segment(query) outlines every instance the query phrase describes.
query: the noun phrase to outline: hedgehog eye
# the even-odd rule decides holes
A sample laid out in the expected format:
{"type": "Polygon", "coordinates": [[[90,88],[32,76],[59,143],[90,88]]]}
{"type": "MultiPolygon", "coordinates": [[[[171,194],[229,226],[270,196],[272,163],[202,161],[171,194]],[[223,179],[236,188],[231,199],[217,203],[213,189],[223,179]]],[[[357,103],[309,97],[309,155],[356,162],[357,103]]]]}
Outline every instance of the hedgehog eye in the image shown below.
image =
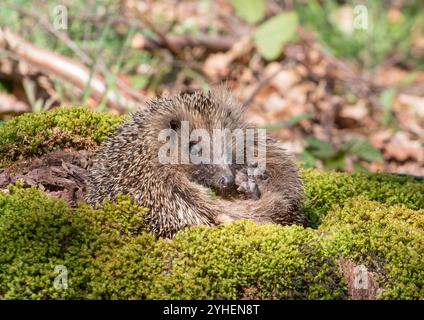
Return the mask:
{"type": "Polygon", "coordinates": [[[190,153],[191,151],[195,146],[197,142],[193,141],[191,141],[190,140],[189,145],[190,153]]]}
{"type": "Polygon", "coordinates": [[[175,131],[179,129],[180,125],[179,121],[175,120],[171,120],[169,123],[170,128],[175,131]]]}

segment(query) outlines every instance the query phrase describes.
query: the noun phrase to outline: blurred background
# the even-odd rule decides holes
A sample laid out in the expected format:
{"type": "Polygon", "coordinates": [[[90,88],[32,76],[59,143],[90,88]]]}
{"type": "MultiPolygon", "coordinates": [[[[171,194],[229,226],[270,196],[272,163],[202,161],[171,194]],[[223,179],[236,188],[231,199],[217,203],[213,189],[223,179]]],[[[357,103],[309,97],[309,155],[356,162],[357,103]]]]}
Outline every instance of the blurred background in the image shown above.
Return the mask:
{"type": "Polygon", "coordinates": [[[216,0],[183,1],[171,0],[144,1],[76,0],[47,1],[35,0],[2,0],[0,6],[0,124],[24,112],[40,112],[61,106],[86,106],[90,109],[125,114],[141,106],[150,97],[173,94],[180,91],[205,88],[223,83],[232,90],[239,101],[248,106],[248,118],[277,138],[308,167],[346,171],[380,171],[424,175],[424,4],[422,0],[374,1],[216,0]]]}

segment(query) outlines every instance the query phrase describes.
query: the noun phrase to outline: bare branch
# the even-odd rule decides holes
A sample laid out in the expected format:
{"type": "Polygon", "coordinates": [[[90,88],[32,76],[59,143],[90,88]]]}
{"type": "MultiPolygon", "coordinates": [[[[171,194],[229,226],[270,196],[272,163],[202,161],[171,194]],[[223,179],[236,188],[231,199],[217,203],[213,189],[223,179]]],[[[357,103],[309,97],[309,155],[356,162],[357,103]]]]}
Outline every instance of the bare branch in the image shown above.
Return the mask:
{"type": "Polygon", "coordinates": [[[0,47],[15,54],[21,59],[41,70],[59,77],[71,83],[82,90],[88,81],[90,82],[90,90],[93,97],[99,100],[106,94],[106,99],[110,105],[122,112],[135,107],[145,101],[136,101],[129,97],[128,93],[124,92],[121,94],[107,90],[106,82],[98,73],[94,74],[90,81],[90,72],[86,66],[76,61],[41,48],[36,47],[18,35],[5,28],[0,28],[0,47]]]}

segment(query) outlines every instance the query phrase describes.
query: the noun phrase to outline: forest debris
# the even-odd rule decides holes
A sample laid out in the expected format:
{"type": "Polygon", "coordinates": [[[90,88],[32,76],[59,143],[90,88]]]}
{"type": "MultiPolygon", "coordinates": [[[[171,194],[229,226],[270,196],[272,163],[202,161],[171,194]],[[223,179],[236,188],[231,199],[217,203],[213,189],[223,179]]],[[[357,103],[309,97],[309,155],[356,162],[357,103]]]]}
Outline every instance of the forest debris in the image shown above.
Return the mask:
{"type": "Polygon", "coordinates": [[[0,27],[0,46],[6,50],[11,52],[29,64],[36,67],[45,72],[52,74],[70,82],[78,88],[83,89],[89,81],[91,92],[100,102],[105,94],[109,104],[116,108],[126,110],[137,107],[137,103],[124,95],[124,92],[119,93],[114,91],[108,90],[105,81],[101,76],[97,74],[90,76],[90,70],[86,67],[78,62],[50,51],[36,47],[18,35],[4,27],[0,27]]]}
{"type": "Polygon", "coordinates": [[[397,67],[389,66],[384,68],[379,68],[377,72],[374,80],[377,85],[382,86],[391,86],[400,84],[403,81],[407,78],[408,74],[408,72],[397,67]]]}
{"type": "Polygon", "coordinates": [[[418,138],[424,139],[424,97],[420,97],[418,96],[401,93],[398,97],[394,104],[393,108],[400,126],[404,131],[414,133],[418,138]]]}
{"type": "Polygon", "coordinates": [[[264,105],[264,107],[265,111],[269,112],[272,114],[283,111],[286,107],[287,109],[288,104],[287,100],[283,98],[277,93],[272,93],[267,96],[266,102],[265,100],[264,105]]]}
{"type": "Polygon", "coordinates": [[[85,182],[88,174],[87,170],[91,163],[91,153],[87,151],[62,150],[53,152],[41,157],[15,164],[8,168],[0,170],[0,190],[5,188],[10,184],[14,184],[19,181],[26,187],[37,187],[52,196],[64,199],[69,205],[74,206],[81,202],[84,202],[85,182]]]}
{"type": "Polygon", "coordinates": [[[367,109],[364,101],[360,100],[359,102],[353,105],[349,105],[343,108],[340,114],[341,114],[342,117],[350,118],[359,121],[368,115],[368,109],[367,109]]]}
{"type": "Polygon", "coordinates": [[[271,78],[269,82],[271,86],[275,87],[281,95],[286,94],[295,84],[299,82],[300,78],[294,71],[290,70],[282,69],[280,63],[275,62],[268,64],[265,68],[263,72],[266,78],[275,73],[275,75],[271,78]]]}
{"type": "Polygon", "coordinates": [[[376,300],[383,293],[383,289],[379,287],[376,280],[377,276],[375,273],[369,271],[367,267],[363,265],[357,265],[351,261],[342,257],[339,260],[339,265],[343,275],[347,283],[349,296],[354,300],[376,300]]]}
{"type": "Polygon", "coordinates": [[[371,143],[377,148],[379,149],[383,149],[386,144],[390,139],[393,135],[394,133],[392,129],[384,129],[386,130],[381,130],[372,134],[370,138],[371,143]]]}
{"type": "MultiPolygon", "coordinates": [[[[185,48],[189,48],[200,47],[205,48],[207,52],[211,53],[220,52],[225,52],[231,49],[236,40],[230,36],[220,36],[220,37],[205,35],[199,34],[201,35],[171,35],[167,36],[167,41],[175,48],[179,50],[183,50],[185,48]]],[[[164,47],[164,43],[159,39],[152,39],[147,37],[140,33],[136,33],[133,39],[132,43],[132,47],[138,49],[152,50],[164,47]]]]}
{"type": "Polygon", "coordinates": [[[407,105],[412,106],[417,113],[420,117],[424,118],[424,97],[415,96],[406,94],[399,94],[398,99],[400,103],[407,105]]]}
{"type": "Polygon", "coordinates": [[[384,153],[387,158],[391,158],[401,162],[405,161],[408,159],[413,159],[421,163],[424,163],[424,148],[422,147],[420,142],[411,140],[405,132],[398,132],[384,145],[384,153]]]}
{"type": "Polygon", "coordinates": [[[32,109],[26,104],[20,101],[13,95],[6,94],[4,93],[0,93],[0,115],[5,114],[12,113],[16,113],[18,114],[28,112],[32,109]]]}
{"type": "Polygon", "coordinates": [[[225,53],[218,53],[209,55],[204,64],[203,69],[204,73],[213,81],[217,81],[224,77],[228,76],[230,69],[229,67],[231,63],[242,56],[246,54],[252,49],[252,45],[250,37],[243,37],[233,45],[229,51],[225,53]]]}

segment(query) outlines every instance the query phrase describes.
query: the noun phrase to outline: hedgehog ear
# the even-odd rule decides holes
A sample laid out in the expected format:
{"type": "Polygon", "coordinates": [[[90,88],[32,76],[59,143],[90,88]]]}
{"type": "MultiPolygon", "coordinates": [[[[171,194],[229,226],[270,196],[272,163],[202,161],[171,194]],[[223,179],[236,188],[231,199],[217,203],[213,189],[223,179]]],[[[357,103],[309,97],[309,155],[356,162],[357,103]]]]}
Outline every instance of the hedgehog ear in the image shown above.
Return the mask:
{"type": "Polygon", "coordinates": [[[176,120],[171,120],[169,123],[170,128],[175,131],[177,131],[180,127],[180,122],[176,120]]]}

